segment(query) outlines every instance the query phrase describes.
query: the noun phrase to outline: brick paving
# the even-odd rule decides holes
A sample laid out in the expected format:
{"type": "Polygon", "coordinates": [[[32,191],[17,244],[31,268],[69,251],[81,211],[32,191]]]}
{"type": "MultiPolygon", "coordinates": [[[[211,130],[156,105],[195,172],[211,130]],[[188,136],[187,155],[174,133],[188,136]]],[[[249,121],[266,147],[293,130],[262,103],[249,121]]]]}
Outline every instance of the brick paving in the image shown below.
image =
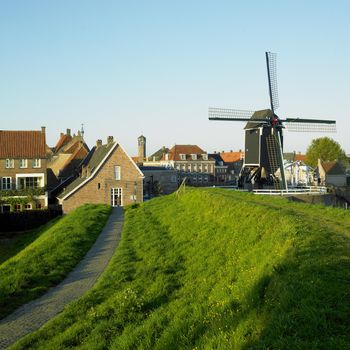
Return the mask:
{"type": "Polygon", "coordinates": [[[0,321],[0,349],[4,349],[25,335],[38,329],[57,314],[62,311],[67,304],[79,298],[86,292],[92,288],[98,278],[107,266],[115,250],[120,239],[124,216],[122,208],[113,208],[112,212],[106,225],[93,246],[70,274],[58,285],[52,288],[43,296],[20,307],[13,313],[0,321]]]}

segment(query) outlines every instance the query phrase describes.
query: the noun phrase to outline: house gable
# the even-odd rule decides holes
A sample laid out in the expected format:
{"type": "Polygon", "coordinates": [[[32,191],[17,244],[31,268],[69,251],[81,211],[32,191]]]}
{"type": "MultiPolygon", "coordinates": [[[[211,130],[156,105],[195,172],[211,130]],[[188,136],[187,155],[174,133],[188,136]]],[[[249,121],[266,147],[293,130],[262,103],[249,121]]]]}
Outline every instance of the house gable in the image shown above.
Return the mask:
{"type": "Polygon", "coordinates": [[[90,167],[91,173],[77,179],[69,186],[70,188],[60,195],[60,202],[63,206],[65,212],[69,211],[85,203],[101,203],[110,204],[111,196],[111,189],[116,188],[122,189],[123,199],[121,204],[125,205],[133,203],[134,201],[141,202],[143,195],[143,189],[142,185],[143,175],[132,159],[128,155],[118,143],[114,143],[102,160],[97,164],[98,152],[103,150],[95,150],[95,157],[94,153],[84,167],[90,167]],[[120,180],[115,180],[115,166],[120,166],[120,180]]]}

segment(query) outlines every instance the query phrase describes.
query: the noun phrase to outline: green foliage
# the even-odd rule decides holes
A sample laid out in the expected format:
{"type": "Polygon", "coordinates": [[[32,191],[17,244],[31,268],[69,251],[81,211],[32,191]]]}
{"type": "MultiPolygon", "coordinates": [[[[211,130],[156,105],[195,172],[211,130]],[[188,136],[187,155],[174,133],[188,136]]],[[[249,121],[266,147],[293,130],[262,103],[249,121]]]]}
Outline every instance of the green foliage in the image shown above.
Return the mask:
{"type": "Polygon", "coordinates": [[[216,189],[183,189],[182,194],[156,198],[127,211],[121,242],[108,268],[93,289],[38,331],[26,337],[12,347],[12,349],[59,349],[70,348],[93,349],[340,349],[350,349],[350,300],[349,295],[350,271],[350,218],[348,212],[343,210],[289,202],[281,198],[272,198],[216,189]]]}
{"type": "Polygon", "coordinates": [[[37,297],[62,280],[82,258],[94,242],[104,226],[110,213],[110,207],[105,205],[83,205],[70,214],[67,215],[50,227],[37,239],[17,254],[0,265],[0,319],[10,313],[19,306],[37,297]]]}
{"type": "Polygon", "coordinates": [[[347,164],[347,159],[345,151],[341,147],[339,143],[332,139],[327,137],[320,137],[322,138],[313,139],[310,145],[307,150],[306,155],[306,163],[311,166],[316,167],[319,159],[326,161],[330,161],[339,160],[346,168],[347,164]]]}

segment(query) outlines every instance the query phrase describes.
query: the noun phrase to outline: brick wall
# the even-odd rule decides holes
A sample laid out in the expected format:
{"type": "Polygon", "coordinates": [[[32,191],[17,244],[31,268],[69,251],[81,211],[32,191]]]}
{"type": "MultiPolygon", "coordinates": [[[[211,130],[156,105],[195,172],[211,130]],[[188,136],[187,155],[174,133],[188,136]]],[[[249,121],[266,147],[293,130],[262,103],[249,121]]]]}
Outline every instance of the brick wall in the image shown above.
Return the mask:
{"type": "Polygon", "coordinates": [[[134,200],[130,197],[136,194],[136,203],[142,202],[143,198],[143,180],[141,175],[135,165],[121,148],[117,146],[97,174],[83,186],[62,202],[62,208],[65,213],[69,212],[81,205],[87,203],[100,203],[111,204],[111,188],[122,188],[122,202],[123,206],[134,203],[134,200]],[[117,164],[121,167],[121,180],[114,180],[114,168],[117,164]]]}
{"type": "Polygon", "coordinates": [[[0,159],[0,179],[3,177],[11,177],[13,186],[16,184],[16,174],[34,174],[39,173],[37,174],[43,173],[44,175],[44,186],[46,186],[47,182],[47,159],[41,159],[41,167],[39,168],[34,168],[32,167],[32,163],[33,159],[27,159],[27,168],[20,168],[19,165],[20,159],[14,159],[14,168],[6,168],[6,159],[0,159]]]}

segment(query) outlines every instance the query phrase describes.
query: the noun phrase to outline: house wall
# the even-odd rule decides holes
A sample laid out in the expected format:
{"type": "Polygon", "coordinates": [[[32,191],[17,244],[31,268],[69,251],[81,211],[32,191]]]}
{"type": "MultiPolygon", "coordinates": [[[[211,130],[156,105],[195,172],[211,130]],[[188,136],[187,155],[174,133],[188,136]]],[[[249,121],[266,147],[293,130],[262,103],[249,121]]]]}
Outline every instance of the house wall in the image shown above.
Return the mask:
{"type": "Polygon", "coordinates": [[[15,186],[16,182],[16,174],[44,174],[44,186],[46,186],[47,182],[47,159],[43,158],[41,158],[41,167],[39,168],[34,168],[32,167],[32,163],[33,159],[27,159],[27,168],[20,168],[19,165],[20,159],[14,159],[14,168],[6,168],[6,159],[0,159],[0,181],[2,177],[11,177],[12,179],[12,185],[15,186]]]}
{"type": "Polygon", "coordinates": [[[143,198],[143,178],[134,163],[118,145],[116,148],[95,176],[70,196],[62,201],[62,208],[65,214],[86,203],[103,204],[111,205],[111,188],[122,188],[122,205],[124,206],[129,204],[142,202],[143,198]],[[114,171],[114,166],[121,166],[121,180],[115,180],[114,171]],[[132,196],[136,195],[135,201],[132,196]]]}
{"type": "Polygon", "coordinates": [[[346,186],[346,176],[345,174],[343,175],[326,175],[326,181],[325,179],[326,185],[340,186],[346,186]]]}
{"type": "Polygon", "coordinates": [[[178,187],[177,174],[176,170],[170,169],[166,169],[162,170],[156,169],[154,170],[142,170],[145,176],[144,182],[145,186],[145,187],[144,191],[146,195],[147,189],[150,185],[150,183],[158,181],[160,185],[161,190],[161,194],[165,194],[164,195],[172,193],[176,191],[178,187]]]}

